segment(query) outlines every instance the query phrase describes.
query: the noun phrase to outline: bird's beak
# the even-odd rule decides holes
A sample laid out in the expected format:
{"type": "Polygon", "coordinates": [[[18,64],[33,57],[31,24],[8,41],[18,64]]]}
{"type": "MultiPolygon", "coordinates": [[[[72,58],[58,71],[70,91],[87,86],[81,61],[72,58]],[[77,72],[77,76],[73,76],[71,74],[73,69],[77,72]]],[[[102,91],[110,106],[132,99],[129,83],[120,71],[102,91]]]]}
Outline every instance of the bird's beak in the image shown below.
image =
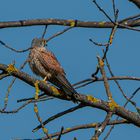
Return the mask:
{"type": "Polygon", "coordinates": [[[47,46],[47,41],[44,39],[43,41],[44,47],[47,46]]]}

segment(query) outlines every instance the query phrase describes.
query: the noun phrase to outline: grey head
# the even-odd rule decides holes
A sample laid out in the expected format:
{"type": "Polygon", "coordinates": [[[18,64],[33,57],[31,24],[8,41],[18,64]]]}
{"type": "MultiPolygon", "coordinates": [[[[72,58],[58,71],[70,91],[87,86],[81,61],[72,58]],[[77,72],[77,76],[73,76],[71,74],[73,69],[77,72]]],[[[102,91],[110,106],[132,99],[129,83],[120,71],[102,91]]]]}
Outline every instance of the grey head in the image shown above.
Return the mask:
{"type": "Polygon", "coordinates": [[[42,38],[34,38],[32,41],[31,45],[32,49],[34,47],[45,47],[46,45],[46,40],[42,38]]]}

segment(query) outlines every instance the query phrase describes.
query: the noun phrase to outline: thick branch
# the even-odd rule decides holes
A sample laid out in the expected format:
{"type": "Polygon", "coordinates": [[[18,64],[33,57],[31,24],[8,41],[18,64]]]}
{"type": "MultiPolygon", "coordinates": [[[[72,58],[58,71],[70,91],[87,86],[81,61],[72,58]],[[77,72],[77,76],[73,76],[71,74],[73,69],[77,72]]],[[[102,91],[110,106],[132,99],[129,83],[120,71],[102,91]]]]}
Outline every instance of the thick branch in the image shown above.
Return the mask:
{"type": "MultiPolygon", "coordinates": [[[[74,27],[78,27],[93,28],[113,28],[114,26],[115,25],[111,22],[105,22],[101,21],[101,22],[92,21],[88,21],[72,20],[56,19],[33,19],[31,20],[24,20],[14,21],[10,21],[0,22],[0,28],[18,27],[30,26],[43,25],[56,25],[69,26],[73,26],[73,22],[74,24],[75,22],[74,27]]],[[[135,27],[140,26],[140,19],[135,19],[137,20],[132,20],[128,22],[123,23],[120,25],[126,25],[131,27],[135,27]]],[[[118,26],[118,28],[124,28],[126,27],[118,26]]]]}
{"type": "MultiPolygon", "coordinates": [[[[113,111],[114,115],[115,114],[127,120],[137,126],[140,127],[140,116],[135,113],[125,109],[125,108],[120,106],[116,107],[115,106],[113,110],[112,109],[109,105],[109,103],[99,99],[93,98],[95,97],[88,96],[81,94],[80,94],[75,97],[77,101],[81,102],[81,103],[91,107],[97,108],[108,112],[113,111]]],[[[65,96],[62,94],[54,93],[51,87],[47,84],[42,81],[40,81],[38,85],[40,90],[44,91],[47,95],[66,100],[71,100],[66,96],[65,96]]],[[[15,77],[16,77],[30,85],[33,86],[37,79],[34,78],[25,73],[18,70],[18,69],[15,71],[11,71],[10,74],[15,77]]],[[[8,65],[0,64],[0,70],[7,72],[8,65]]]]}
{"type": "Polygon", "coordinates": [[[4,77],[5,78],[9,76],[10,75],[6,73],[2,73],[1,75],[0,73],[0,79],[1,81],[4,77]]]}
{"type": "Polygon", "coordinates": [[[133,3],[139,8],[140,8],[140,0],[128,0],[133,3]]]}

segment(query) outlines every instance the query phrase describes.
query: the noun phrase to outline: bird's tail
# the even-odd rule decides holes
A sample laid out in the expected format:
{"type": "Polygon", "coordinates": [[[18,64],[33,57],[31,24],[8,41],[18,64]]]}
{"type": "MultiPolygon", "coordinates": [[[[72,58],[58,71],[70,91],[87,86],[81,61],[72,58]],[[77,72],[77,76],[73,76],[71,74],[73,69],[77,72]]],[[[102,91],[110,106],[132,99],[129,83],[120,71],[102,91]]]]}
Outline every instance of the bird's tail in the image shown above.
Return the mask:
{"type": "Polygon", "coordinates": [[[56,78],[58,81],[60,89],[62,89],[70,98],[71,96],[71,98],[75,103],[76,101],[76,95],[78,95],[78,93],[76,91],[66,78],[66,77],[62,75],[58,75],[57,77],[56,75],[56,78]]]}

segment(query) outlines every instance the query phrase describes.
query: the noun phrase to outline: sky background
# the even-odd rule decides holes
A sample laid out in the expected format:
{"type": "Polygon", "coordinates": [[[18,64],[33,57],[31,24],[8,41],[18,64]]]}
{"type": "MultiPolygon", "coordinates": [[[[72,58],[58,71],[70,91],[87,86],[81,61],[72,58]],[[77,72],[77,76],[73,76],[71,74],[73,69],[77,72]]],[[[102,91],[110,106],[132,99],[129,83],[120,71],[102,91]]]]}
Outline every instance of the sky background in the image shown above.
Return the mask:
{"type": "MultiPolygon", "coordinates": [[[[107,43],[111,29],[75,28],[52,40],[48,43],[48,47],[57,57],[67,74],[67,77],[71,83],[75,83],[79,81],[90,77],[96,68],[97,62],[96,56],[98,55],[102,56],[102,49],[92,44],[89,40],[91,38],[100,43],[107,43]]],[[[74,19],[86,21],[107,21],[106,17],[98,10],[91,0],[70,0],[72,1],[64,0],[23,0],[25,1],[14,0],[10,1],[6,0],[1,0],[0,17],[1,15],[0,21],[10,21],[27,19],[48,18],[70,19],[74,19]]],[[[126,30],[118,29],[113,40],[113,44],[110,48],[108,55],[109,62],[115,75],[120,76],[131,76],[140,77],[140,67],[138,62],[139,58],[140,47],[138,46],[140,37],[138,32],[126,30]]],[[[16,138],[29,138],[33,139],[42,137],[44,135],[41,130],[33,134],[31,130],[39,124],[33,110],[33,104],[31,104],[15,114],[0,114],[0,140],[8,140],[16,138]]],[[[95,122],[103,121],[105,117],[106,113],[97,109],[87,107],[85,108],[59,118],[54,121],[49,123],[46,127],[49,131],[49,134],[60,130],[62,125],[65,128],[77,125],[95,122]]],[[[14,28],[0,29],[0,39],[9,45],[16,49],[24,49],[30,47],[32,39],[35,37],[41,37],[44,27],[45,26],[31,26],[33,27],[14,28]]],[[[7,110],[13,110],[22,105],[16,102],[19,99],[33,96],[35,92],[34,88],[17,79],[11,90],[7,110]]],[[[65,110],[75,105],[73,103],[66,101],[62,101],[58,99],[54,99],[46,102],[38,103],[39,112],[43,120],[45,120],[52,115],[65,110]]],[[[114,128],[108,140],[128,139],[126,140],[137,139],[140,137],[139,129],[132,125],[121,125],[114,128]]],[[[15,53],[0,45],[0,63],[9,64],[15,60],[18,69],[27,57],[29,52],[23,53],[15,53]]],[[[119,10],[119,20],[139,13],[139,10],[131,3],[126,0],[116,0],[116,6],[119,10]]],[[[77,90],[81,93],[92,95],[101,99],[107,100],[106,94],[104,88],[103,83],[98,82],[77,90]]],[[[70,133],[66,135],[62,136],[62,140],[72,140],[75,136],[79,140],[90,139],[94,133],[94,129],[89,129],[85,130],[81,130],[70,133]]],[[[119,81],[125,93],[130,96],[135,89],[139,87],[139,81],[119,81]]],[[[12,77],[10,77],[0,81],[0,107],[3,108],[4,98],[7,91],[7,87],[11,83],[12,77]]],[[[115,100],[118,104],[122,105],[126,102],[113,82],[109,82],[111,87],[111,91],[115,100]]],[[[111,0],[104,1],[98,0],[103,9],[113,18],[113,13],[111,0]]],[[[56,26],[50,25],[44,38],[47,38],[59,31],[63,30],[66,27],[60,26],[56,26]]],[[[36,77],[31,71],[27,64],[23,71],[31,75],[36,77]]],[[[107,128],[100,138],[101,140],[106,135],[108,128],[107,128]]],[[[137,95],[134,101],[139,102],[139,96],[137,95]]],[[[135,109],[128,105],[128,108],[135,112],[135,109]]],[[[140,103],[136,105],[140,106],[140,103]]]]}

